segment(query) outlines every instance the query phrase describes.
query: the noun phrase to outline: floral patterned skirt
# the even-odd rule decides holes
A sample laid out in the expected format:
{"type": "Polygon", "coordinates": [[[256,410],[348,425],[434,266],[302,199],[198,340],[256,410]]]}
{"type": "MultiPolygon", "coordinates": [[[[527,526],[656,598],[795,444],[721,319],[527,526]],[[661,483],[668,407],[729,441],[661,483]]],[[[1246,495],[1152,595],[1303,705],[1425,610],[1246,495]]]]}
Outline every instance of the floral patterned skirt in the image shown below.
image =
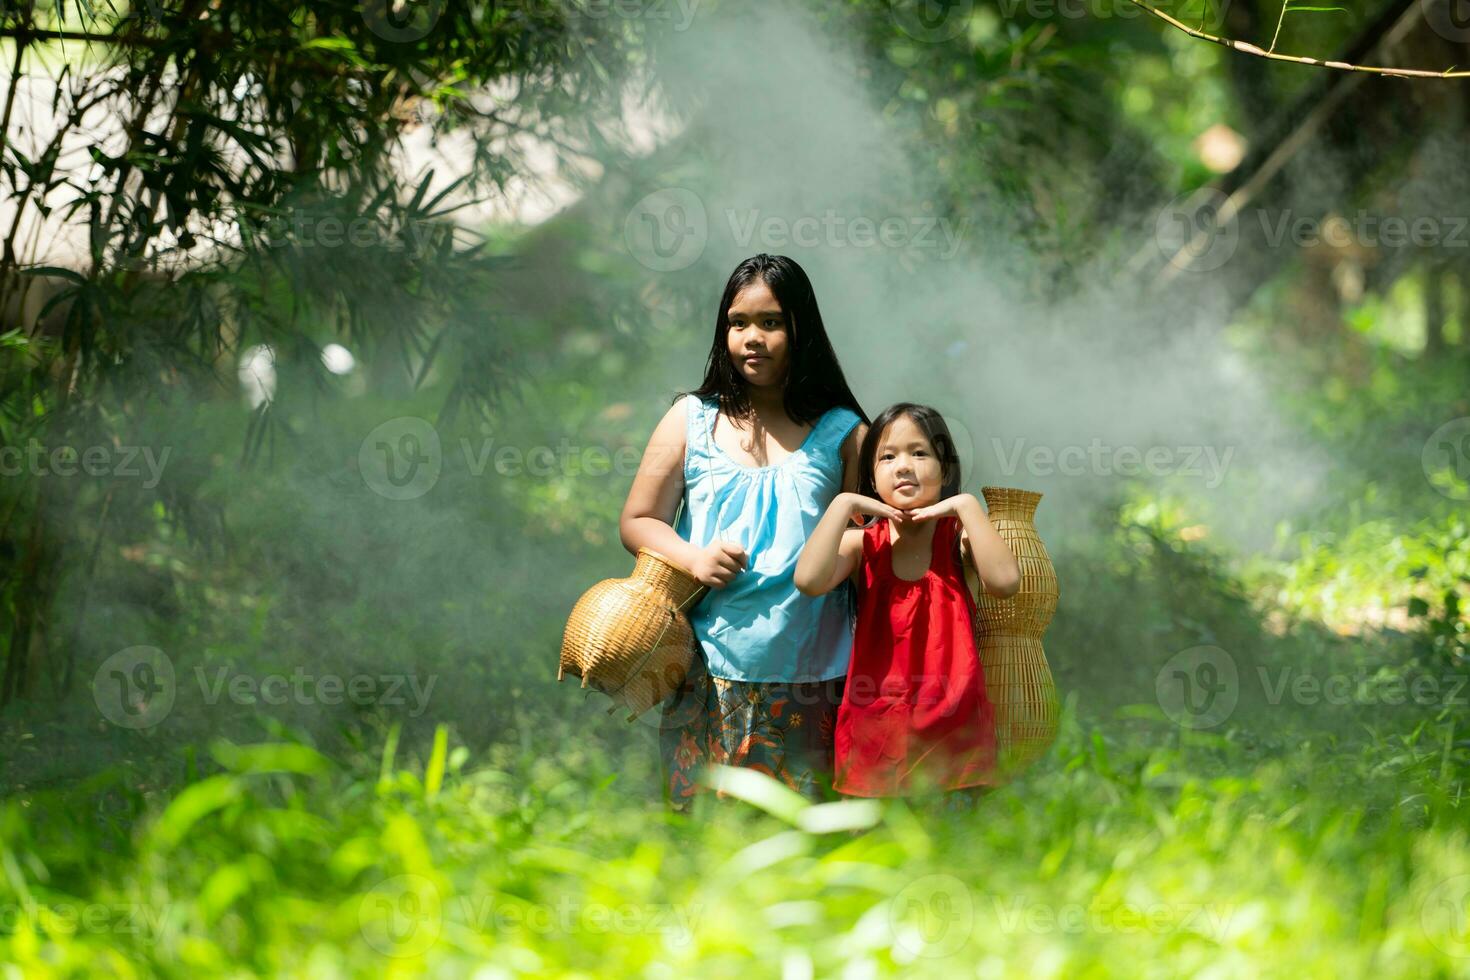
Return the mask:
{"type": "Polygon", "coordinates": [[[752,682],[710,677],[703,654],[697,650],[683,686],[663,703],[659,727],[665,801],[676,811],[688,811],[697,792],[708,788],[698,781],[698,771],[705,762],[747,767],[774,777],[810,799],[836,798],[831,789],[835,725],[845,678],[806,683],[752,682]]]}

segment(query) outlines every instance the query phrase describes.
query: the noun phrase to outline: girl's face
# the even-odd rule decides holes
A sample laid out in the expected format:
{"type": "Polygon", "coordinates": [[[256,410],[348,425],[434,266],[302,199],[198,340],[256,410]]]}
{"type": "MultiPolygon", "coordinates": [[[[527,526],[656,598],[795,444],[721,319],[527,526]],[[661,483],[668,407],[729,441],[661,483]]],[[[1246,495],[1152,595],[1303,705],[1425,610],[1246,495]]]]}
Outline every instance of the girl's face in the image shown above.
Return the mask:
{"type": "Polygon", "coordinates": [[[761,386],[779,385],[784,381],[789,352],[787,320],[775,296],[764,282],[755,281],[736,294],[727,312],[728,321],[727,344],[729,355],[739,375],[752,385],[761,386]]]}
{"type": "Polygon", "coordinates": [[[938,503],[943,485],[941,464],[930,442],[919,427],[905,414],[893,420],[882,435],[874,457],[874,483],[881,500],[903,511],[938,503]]]}

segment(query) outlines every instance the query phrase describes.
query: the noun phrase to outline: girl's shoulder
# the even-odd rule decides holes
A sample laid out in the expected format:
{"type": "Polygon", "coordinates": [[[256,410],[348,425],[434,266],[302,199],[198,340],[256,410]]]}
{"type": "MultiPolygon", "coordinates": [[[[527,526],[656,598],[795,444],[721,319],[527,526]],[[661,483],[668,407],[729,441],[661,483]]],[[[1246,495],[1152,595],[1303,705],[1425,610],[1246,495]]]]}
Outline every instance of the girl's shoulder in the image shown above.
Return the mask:
{"type": "Polygon", "coordinates": [[[862,535],[866,544],[871,545],[877,545],[881,538],[886,537],[886,519],[874,516],[869,518],[869,523],[857,529],[862,535]]]}
{"type": "Polygon", "coordinates": [[[814,426],[817,435],[815,440],[825,446],[833,448],[840,447],[854,427],[863,420],[860,415],[846,406],[839,405],[831,407],[819,417],[814,426]]]}
{"type": "Polygon", "coordinates": [[[853,425],[861,421],[861,417],[857,412],[845,405],[837,405],[828,409],[822,417],[821,421],[828,421],[841,428],[844,434],[853,425]]]}

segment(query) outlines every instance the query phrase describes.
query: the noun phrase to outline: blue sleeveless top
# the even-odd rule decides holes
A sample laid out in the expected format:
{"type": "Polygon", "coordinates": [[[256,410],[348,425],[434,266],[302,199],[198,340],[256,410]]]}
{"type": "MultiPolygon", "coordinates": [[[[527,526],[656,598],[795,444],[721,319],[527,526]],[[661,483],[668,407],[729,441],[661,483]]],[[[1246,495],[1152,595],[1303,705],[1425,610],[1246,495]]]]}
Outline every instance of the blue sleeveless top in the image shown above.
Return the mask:
{"type": "Polygon", "coordinates": [[[854,638],[841,589],[817,597],[805,596],[794,586],[794,571],[803,546],[842,485],[841,443],[861,418],[845,406],[831,408],[818,420],[798,450],[774,465],[756,468],[736,463],[711,438],[719,406],[690,395],[685,397],[687,417],[683,507],[675,529],[682,538],[702,547],[717,539],[735,542],[745,549],[749,562],[724,588],[712,588],[690,611],[690,621],[713,677],[755,682],[814,682],[845,675],[854,638]]]}

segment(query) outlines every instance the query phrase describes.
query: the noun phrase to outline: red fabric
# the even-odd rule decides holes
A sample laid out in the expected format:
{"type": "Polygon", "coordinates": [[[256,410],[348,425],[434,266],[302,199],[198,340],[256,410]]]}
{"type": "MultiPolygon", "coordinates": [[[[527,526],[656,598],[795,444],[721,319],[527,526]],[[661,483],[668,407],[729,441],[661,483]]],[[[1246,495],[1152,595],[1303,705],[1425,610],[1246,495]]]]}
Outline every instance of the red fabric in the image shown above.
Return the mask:
{"type": "Polygon", "coordinates": [[[881,518],[864,531],[860,602],[847,680],[835,731],[834,788],[850,796],[903,796],[924,786],[951,789],[992,783],[995,765],[995,709],[987,694],[972,625],[975,610],[955,548],[961,522],[953,515],[936,519],[929,570],[917,581],[902,580],[893,574],[889,521],[881,518]]]}

